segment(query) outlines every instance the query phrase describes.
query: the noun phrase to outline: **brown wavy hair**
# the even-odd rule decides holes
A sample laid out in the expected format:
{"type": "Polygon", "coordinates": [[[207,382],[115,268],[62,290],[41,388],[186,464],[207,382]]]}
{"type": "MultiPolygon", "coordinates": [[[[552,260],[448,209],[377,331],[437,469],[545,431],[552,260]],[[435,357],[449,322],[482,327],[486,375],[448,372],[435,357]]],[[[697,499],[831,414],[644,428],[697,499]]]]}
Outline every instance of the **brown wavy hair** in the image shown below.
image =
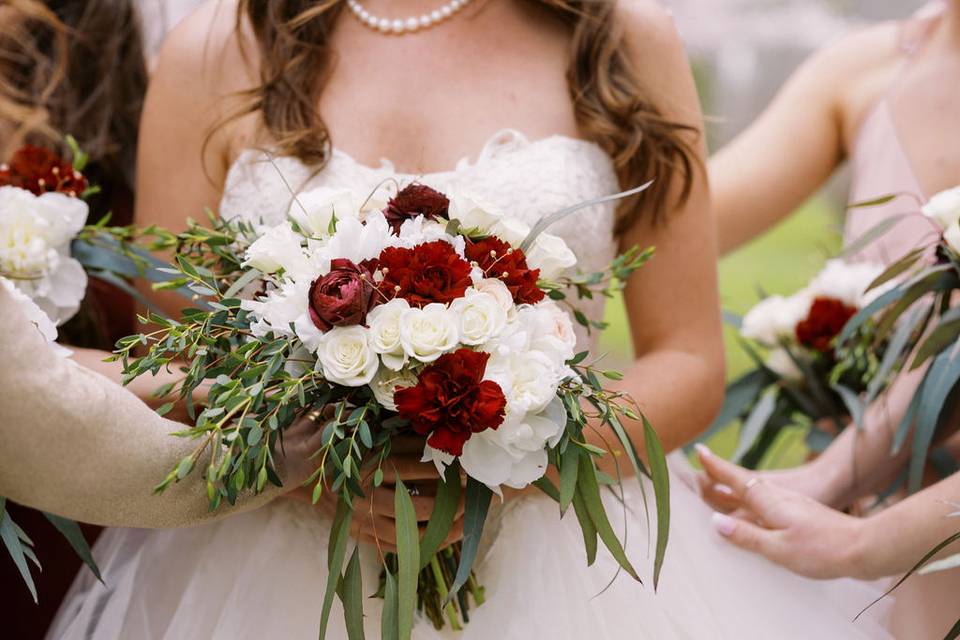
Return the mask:
{"type": "MultiPolygon", "coordinates": [[[[603,148],[612,158],[622,188],[628,189],[655,178],[650,189],[621,204],[616,230],[620,234],[648,210],[655,220],[662,219],[677,185],[677,203],[683,203],[689,196],[697,167],[690,134],[699,135],[697,127],[667,119],[640,80],[624,44],[622,30],[616,25],[614,0],[536,0],[541,5],[554,13],[572,30],[571,53],[566,76],[580,132],[603,148]]],[[[294,156],[319,170],[328,161],[331,145],[330,135],[317,106],[332,68],[331,34],[344,4],[341,0],[239,0],[236,30],[239,35],[249,24],[259,53],[259,85],[244,93],[244,104],[233,117],[257,112],[282,155],[294,156]]]]}
{"type": "Polygon", "coordinates": [[[138,127],[147,80],[138,12],[131,0],[5,0],[0,8],[0,156],[8,157],[12,151],[28,142],[65,152],[63,135],[72,134],[91,159],[110,178],[116,177],[132,187],[138,127]]]}

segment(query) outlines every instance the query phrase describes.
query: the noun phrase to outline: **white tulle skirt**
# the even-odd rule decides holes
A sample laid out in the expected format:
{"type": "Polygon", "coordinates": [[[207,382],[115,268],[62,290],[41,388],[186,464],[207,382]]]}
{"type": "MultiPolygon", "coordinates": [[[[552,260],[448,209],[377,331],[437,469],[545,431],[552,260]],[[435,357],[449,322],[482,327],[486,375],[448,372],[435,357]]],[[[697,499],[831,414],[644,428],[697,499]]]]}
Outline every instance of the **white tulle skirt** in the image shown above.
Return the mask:
{"type": "MultiPolygon", "coordinates": [[[[876,587],[853,581],[817,582],[796,577],[759,557],[735,549],[712,530],[709,511],[688,484],[689,468],[681,456],[672,456],[672,533],[659,589],[655,594],[649,579],[640,585],[621,572],[610,588],[603,590],[617,573],[617,564],[601,550],[594,567],[587,567],[580,531],[572,512],[560,521],[555,502],[536,494],[509,502],[488,523],[491,540],[476,568],[488,602],[471,611],[471,620],[463,633],[437,632],[426,619],[417,621],[413,635],[415,639],[460,638],[465,640],[558,639],[737,640],[888,639],[877,608],[870,617],[853,623],[854,616],[878,594],[876,587]]],[[[191,529],[154,531],[115,529],[106,531],[94,549],[106,584],[82,572],[67,597],[48,637],[69,640],[108,639],[163,640],[278,638],[293,640],[315,638],[326,575],[326,544],[330,523],[311,508],[289,501],[279,501],[257,511],[191,529]]],[[[627,514],[613,497],[606,505],[619,532],[626,523],[628,553],[636,566],[649,568],[648,533],[638,486],[626,492],[627,514]]],[[[373,549],[364,548],[363,590],[375,592],[379,571],[373,549]]],[[[366,638],[379,638],[380,600],[366,599],[366,638]]],[[[346,639],[340,607],[335,606],[329,639],[346,639]]]]}

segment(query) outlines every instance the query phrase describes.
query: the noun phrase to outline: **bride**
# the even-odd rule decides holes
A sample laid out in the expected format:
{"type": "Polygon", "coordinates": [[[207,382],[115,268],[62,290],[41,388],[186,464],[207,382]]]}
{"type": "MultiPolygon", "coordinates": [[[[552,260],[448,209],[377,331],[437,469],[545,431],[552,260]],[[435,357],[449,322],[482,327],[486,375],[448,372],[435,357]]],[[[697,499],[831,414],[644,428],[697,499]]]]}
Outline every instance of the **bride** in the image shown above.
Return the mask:
{"type": "MultiPolygon", "coordinates": [[[[603,267],[621,247],[656,246],[656,258],[629,281],[625,295],[636,359],[622,386],[641,401],[668,449],[675,449],[704,430],[718,408],[724,386],[714,232],[703,171],[701,121],[691,74],[668,14],[648,0],[476,0],[362,0],[224,0],[205,5],[168,38],[145,105],[139,164],[137,222],[182,229],[186,218],[218,203],[220,215],[273,224],[283,220],[296,190],[325,185],[366,193],[417,180],[444,191],[470,191],[531,222],[564,206],[657,179],[650,190],[617,208],[597,206],[555,225],[587,270],[603,267]]],[[[536,493],[508,497],[490,522],[486,550],[476,569],[488,593],[460,638],[883,638],[875,623],[850,621],[874,593],[855,583],[829,584],[806,581],[726,545],[710,531],[709,513],[684,481],[685,461],[673,458],[673,531],[659,590],[620,578],[604,589],[617,572],[610,557],[587,569],[575,519],[559,520],[554,504],[536,493]]],[[[325,574],[328,514],[290,499],[214,524],[168,531],[110,530],[95,549],[106,584],[79,577],[49,635],[54,638],[308,638],[316,633],[325,574]]],[[[609,504],[633,558],[647,558],[647,525],[638,488],[625,491],[625,505],[609,504]]],[[[361,542],[391,529],[393,499],[379,499],[354,522],[353,534],[361,542]]],[[[406,480],[421,482],[436,472],[413,457],[397,465],[406,480]]],[[[376,546],[362,543],[366,585],[376,579],[376,546]]],[[[368,638],[380,635],[376,599],[366,605],[368,638]]],[[[448,637],[422,620],[414,629],[414,638],[448,637]]],[[[431,497],[417,497],[417,513],[430,514],[431,497]]],[[[587,309],[594,318],[603,317],[601,299],[587,309]]],[[[173,315],[180,307],[159,297],[173,315]]],[[[347,637],[340,625],[328,637],[347,637]]]]}

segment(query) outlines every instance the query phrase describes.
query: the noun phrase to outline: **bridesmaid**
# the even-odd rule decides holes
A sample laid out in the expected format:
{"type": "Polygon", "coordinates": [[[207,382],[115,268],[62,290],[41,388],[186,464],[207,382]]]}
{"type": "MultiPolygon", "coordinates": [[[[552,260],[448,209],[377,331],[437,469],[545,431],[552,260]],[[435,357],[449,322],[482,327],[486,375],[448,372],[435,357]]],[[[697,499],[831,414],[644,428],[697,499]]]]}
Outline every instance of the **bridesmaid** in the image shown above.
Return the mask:
{"type": "MultiPolygon", "coordinates": [[[[890,262],[914,247],[928,243],[937,231],[918,211],[929,196],[960,182],[960,83],[943,80],[960,77],[960,0],[933,3],[905,22],[880,24],[855,34],[817,54],[796,73],[765,113],[746,132],[713,158],[710,168],[722,251],[727,253],[780,221],[817,190],[844,160],[851,162],[854,182],[849,201],[858,202],[897,192],[898,198],[884,206],[850,210],[844,236],[848,244],[885,218],[905,213],[909,215],[851,259],[890,262]]],[[[890,460],[891,437],[916,387],[921,371],[903,377],[887,395],[868,409],[861,433],[848,429],[818,460],[791,471],[762,474],[772,482],[837,508],[848,506],[855,498],[882,490],[895,477],[909,452],[890,460]]],[[[953,571],[913,579],[900,593],[894,613],[894,633],[899,637],[932,637],[943,634],[956,618],[951,595],[960,583],[960,575],[953,571]]],[[[703,496],[721,511],[734,505],[728,490],[703,478],[703,496]]]]}

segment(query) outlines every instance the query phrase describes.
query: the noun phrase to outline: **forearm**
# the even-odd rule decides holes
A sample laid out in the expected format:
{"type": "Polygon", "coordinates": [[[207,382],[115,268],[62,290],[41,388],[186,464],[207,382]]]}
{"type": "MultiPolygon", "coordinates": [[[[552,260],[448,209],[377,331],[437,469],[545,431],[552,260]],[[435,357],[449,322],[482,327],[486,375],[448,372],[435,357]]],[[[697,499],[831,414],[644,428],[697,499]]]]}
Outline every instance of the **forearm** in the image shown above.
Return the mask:
{"type": "MultiPolygon", "coordinates": [[[[947,516],[957,508],[950,506],[960,500],[960,474],[955,474],[877,514],[864,520],[856,562],[859,577],[869,579],[902,574],[910,570],[923,556],[948,537],[960,531],[960,519],[947,516]]],[[[960,551],[960,547],[953,545],[944,550],[938,557],[944,557],[960,551]]]]}

